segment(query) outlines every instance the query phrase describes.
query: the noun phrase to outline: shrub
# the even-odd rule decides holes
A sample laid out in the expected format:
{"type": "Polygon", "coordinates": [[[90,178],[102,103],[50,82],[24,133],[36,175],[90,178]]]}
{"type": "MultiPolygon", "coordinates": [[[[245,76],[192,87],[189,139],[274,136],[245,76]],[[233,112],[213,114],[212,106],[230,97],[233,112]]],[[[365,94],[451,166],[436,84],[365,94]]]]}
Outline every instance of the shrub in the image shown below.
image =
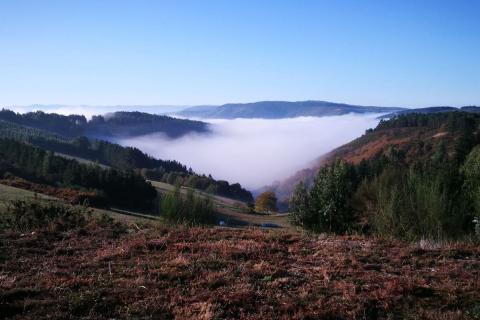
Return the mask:
{"type": "Polygon", "coordinates": [[[5,211],[0,222],[0,227],[3,229],[24,232],[31,230],[44,229],[62,231],[73,228],[84,226],[87,222],[84,215],[86,208],[77,206],[76,207],[63,205],[56,202],[48,202],[37,200],[28,201],[22,200],[15,200],[8,203],[5,211]]]}
{"type": "Polygon", "coordinates": [[[200,225],[210,222],[212,220],[213,206],[213,202],[210,197],[202,197],[195,195],[193,189],[188,189],[186,196],[182,197],[179,186],[177,185],[173,192],[160,196],[160,214],[167,222],[175,224],[200,225]]]}
{"type": "Polygon", "coordinates": [[[465,207],[460,194],[455,189],[456,184],[448,169],[437,169],[433,171],[426,169],[410,169],[390,167],[386,169],[377,177],[370,182],[364,182],[354,195],[357,202],[363,202],[361,206],[367,214],[368,219],[375,232],[380,236],[397,238],[414,241],[424,238],[438,240],[461,237],[465,232],[465,221],[469,219],[465,213],[465,207]]]}
{"type": "Polygon", "coordinates": [[[297,186],[293,197],[291,201],[291,208],[292,214],[291,221],[295,224],[300,225],[309,230],[320,232],[326,232],[343,233],[352,227],[355,221],[355,218],[350,203],[351,195],[354,190],[354,184],[355,180],[353,168],[343,161],[337,161],[330,166],[326,166],[321,168],[316,177],[313,185],[308,193],[302,185],[297,186]]]}
{"type": "Polygon", "coordinates": [[[292,224],[304,227],[314,224],[312,211],[310,205],[310,197],[308,193],[303,182],[300,182],[296,187],[292,196],[289,203],[289,210],[291,213],[289,217],[292,224]]]}

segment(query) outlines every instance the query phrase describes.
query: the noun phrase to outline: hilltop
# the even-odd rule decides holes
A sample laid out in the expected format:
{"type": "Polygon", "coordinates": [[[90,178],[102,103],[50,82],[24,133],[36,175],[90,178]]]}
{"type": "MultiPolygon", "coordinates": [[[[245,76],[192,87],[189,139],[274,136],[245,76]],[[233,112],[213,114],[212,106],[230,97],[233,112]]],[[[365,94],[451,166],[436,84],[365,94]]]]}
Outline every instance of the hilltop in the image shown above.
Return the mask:
{"type": "Polygon", "coordinates": [[[0,112],[0,120],[24,126],[48,131],[63,136],[71,138],[85,136],[95,138],[114,139],[144,135],[152,133],[162,133],[171,138],[177,138],[186,134],[194,132],[199,133],[205,133],[209,132],[209,128],[208,124],[203,122],[184,119],[180,119],[162,115],[158,115],[140,112],[130,112],[122,111],[110,113],[106,115],[101,115],[93,116],[91,120],[87,120],[85,116],[81,115],[70,115],[66,116],[53,113],[47,113],[40,111],[24,113],[25,114],[17,113],[3,108],[0,112]]]}

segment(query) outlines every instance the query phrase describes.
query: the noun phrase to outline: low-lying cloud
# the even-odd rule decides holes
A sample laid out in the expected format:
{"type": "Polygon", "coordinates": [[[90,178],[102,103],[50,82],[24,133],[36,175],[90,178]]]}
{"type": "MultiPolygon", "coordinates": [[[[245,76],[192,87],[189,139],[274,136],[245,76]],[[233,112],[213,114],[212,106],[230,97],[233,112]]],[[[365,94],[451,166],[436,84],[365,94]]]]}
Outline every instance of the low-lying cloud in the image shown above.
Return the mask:
{"type": "Polygon", "coordinates": [[[275,120],[256,119],[210,120],[213,134],[192,134],[176,139],[168,139],[164,135],[156,134],[126,139],[119,141],[123,145],[135,146],[153,156],[163,159],[174,159],[190,167],[198,173],[212,174],[214,178],[240,183],[244,186],[253,190],[283,179],[287,178],[298,170],[306,167],[315,159],[325,153],[363,134],[365,130],[376,126],[378,114],[351,115],[324,117],[320,118],[312,117],[305,117],[275,120]]]}

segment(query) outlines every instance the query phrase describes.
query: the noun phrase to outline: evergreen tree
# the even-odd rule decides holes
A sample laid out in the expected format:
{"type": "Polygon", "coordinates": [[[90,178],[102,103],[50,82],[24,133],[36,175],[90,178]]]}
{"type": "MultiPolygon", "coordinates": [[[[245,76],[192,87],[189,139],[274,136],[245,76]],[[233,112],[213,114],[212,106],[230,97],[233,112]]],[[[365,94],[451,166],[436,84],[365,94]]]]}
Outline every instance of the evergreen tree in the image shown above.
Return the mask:
{"type": "Polygon", "coordinates": [[[292,196],[289,203],[290,217],[290,221],[295,225],[306,227],[312,223],[312,213],[310,205],[310,197],[307,191],[303,182],[300,182],[296,187],[292,196]]]}
{"type": "Polygon", "coordinates": [[[353,191],[354,177],[350,166],[346,163],[342,161],[336,161],[333,165],[321,168],[315,179],[314,183],[310,192],[311,204],[314,218],[311,228],[319,231],[338,232],[344,232],[353,224],[354,219],[350,205],[350,199],[353,191]]]}

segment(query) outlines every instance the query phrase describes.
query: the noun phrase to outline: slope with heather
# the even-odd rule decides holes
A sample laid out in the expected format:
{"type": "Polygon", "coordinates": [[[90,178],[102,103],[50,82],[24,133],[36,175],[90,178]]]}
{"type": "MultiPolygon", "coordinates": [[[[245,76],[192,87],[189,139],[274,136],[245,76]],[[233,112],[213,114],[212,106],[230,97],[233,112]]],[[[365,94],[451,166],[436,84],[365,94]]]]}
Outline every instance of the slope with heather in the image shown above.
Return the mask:
{"type": "MultiPolygon", "coordinates": [[[[382,120],[376,128],[368,130],[364,135],[316,159],[310,167],[300,170],[289,178],[270,187],[274,190],[281,201],[287,202],[297,184],[303,180],[308,186],[313,182],[315,175],[322,166],[333,163],[337,159],[341,159],[355,165],[382,155],[388,155],[392,150],[396,150],[404,154],[405,160],[408,163],[424,161],[432,157],[441,144],[450,156],[454,154],[460,137],[463,133],[464,126],[478,126],[480,117],[474,112],[470,110],[466,113],[461,111],[434,113],[410,113],[402,114],[386,120],[382,120]],[[460,123],[466,121],[470,123],[460,123]]],[[[471,132],[472,135],[477,135],[476,129],[471,132]]]]}

